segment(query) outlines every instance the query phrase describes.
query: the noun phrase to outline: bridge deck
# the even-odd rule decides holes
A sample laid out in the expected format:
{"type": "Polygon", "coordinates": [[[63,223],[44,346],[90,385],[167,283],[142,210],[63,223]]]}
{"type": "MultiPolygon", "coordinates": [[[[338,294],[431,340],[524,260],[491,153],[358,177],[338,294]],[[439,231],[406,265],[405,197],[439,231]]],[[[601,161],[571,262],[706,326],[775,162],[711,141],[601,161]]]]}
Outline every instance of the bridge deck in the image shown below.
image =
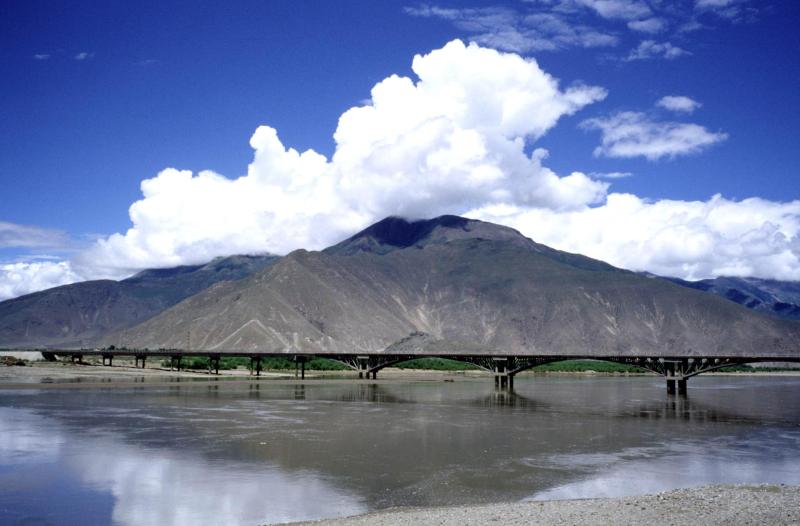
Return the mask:
{"type": "Polygon", "coordinates": [[[425,351],[396,353],[385,352],[343,354],[339,353],[322,353],[201,350],[162,349],[158,350],[125,349],[25,349],[40,352],[47,359],[55,360],[57,356],[70,357],[73,361],[88,357],[101,357],[104,365],[112,365],[115,357],[125,356],[134,358],[136,367],[144,368],[148,357],[170,358],[172,366],[181,369],[181,362],[184,357],[196,356],[209,358],[209,373],[212,369],[218,374],[221,357],[240,357],[251,358],[251,371],[260,375],[263,359],[277,357],[289,358],[296,363],[298,374],[304,378],[306,361],[315,357],[331,359],[341,363],[358,372],[359,378],[375,378],[379,370],[409,360],[426,357],[446,358],[472,364],[494,375],[496,385],[501,388],[512,388],[514,376],[527,369],[548,363],[576,359],[601,360],[639,367],[665,377],[669,394],[686,394],[686,380],[703,373],[734,365],[758,362],[800,362],[800,356],[788,356],[775,354],[754,356],[702,356],[688,356],[616,355],[602,356],[587,354],[547,354],[531,355],[509,354],[500,352],[475,354],[425,351]]]}

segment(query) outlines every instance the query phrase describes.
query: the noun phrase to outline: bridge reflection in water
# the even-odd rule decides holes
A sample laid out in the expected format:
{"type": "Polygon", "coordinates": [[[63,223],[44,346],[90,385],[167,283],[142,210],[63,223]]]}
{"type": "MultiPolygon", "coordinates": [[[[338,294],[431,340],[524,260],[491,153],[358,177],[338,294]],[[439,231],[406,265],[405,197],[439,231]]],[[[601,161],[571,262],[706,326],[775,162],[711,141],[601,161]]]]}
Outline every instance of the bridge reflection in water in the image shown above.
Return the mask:
{"type": "Polygon", "coordinates": [[[100,357],[104,366],[112,366],[114,357],[122,356],[134,358],[135,367],[145,368],[147,357],[159,357],[169,359],[171,369],[182,370],[182,359],[188,357],[204,357],[208,359],[208,374],[219,374],[221,357],[249,357],[251,374],[260,376],[263,360],[269,358],[283,358],[292,360],[295,364],[295,376],[305,378],[306,363],[313,358],[324,358],[341,363],[357,372],[359,379],[376,379],[379,370],[408,361],[423,358],[444,358],[470,364],[492,375],[496,386],[500,390],[513,390],[514,378],[517,374],[537,366],[567,360],[599,360],[637,367],[664,377],[669,395],[685,395],[687,391],[687,381],[694,376],[726,367],[757,362],[800,362],[800,356],[767,355],[757,356],[640,356],[550,355],[528,356],[524,355],[454,354],[394,354],[383,352],[368,354],[329,354],[267,353],[255,351],[206,351],[119,349],[48,349],[41,352],[46,359],[55,360],[63,356],[74,362],[81,362],[84,357],[100,357]]]}

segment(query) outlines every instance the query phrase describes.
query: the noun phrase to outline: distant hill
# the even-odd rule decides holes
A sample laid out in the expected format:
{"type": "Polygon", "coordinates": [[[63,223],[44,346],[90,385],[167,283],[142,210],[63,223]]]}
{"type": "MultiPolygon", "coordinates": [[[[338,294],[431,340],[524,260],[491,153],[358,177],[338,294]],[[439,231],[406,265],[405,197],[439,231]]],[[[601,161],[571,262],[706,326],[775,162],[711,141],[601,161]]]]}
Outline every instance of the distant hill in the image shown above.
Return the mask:
{"type": "Polygon", "coordinates": [[[663,278],[682,286],[715,294],[753,310],[787,319],[800,320],[800,282],[791,282],[753,278],[721,277],[696,281],[688,281],[676,278],[663,278]]]}
{"type": "MultiPolygon", "coordinates": [[[[584,256],[558,251],[534,242],[508,227],[451,216],[417,222],[391,217],[322,252],[296,251],[246,278],[208,288],[125,332],[128,343],[141,348],[183,348],[189,332],[194,350],[260,350],[266,352],[358,353],[411,348],[445,352],[564,353],[650,355],[757,355],[765,350],[778,354],[797,354],[800,331],[799,323],[768,317],[714,295],[658,279],[651,279],[584,256]]],[[[119,333],[99,339],[108,346],[118,341],[119,333]]]]}
{"type": "Polygon", "coordinates": [[[0,302],[0,348],[47,346],[79,346],[83,343],[88,344],[93,340],[109,332],[127,328],[144,321],[186,298],[220,282],[239,280],[264,268],[278,258],[271,256],[233,256],[216,259],[205,265],[184,266],[173,268],[145,270],[123,281],[103,280],[89,281],[62,286],[0,302]]]}

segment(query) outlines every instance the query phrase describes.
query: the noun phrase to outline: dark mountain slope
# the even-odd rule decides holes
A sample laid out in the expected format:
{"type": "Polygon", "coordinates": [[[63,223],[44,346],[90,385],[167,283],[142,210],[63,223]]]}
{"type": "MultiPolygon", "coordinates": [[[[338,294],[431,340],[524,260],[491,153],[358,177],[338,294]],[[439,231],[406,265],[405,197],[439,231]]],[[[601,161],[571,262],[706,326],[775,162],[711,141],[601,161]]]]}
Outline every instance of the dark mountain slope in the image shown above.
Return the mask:
{"type": "Polygon", "coordinates": [[[682,286],[712,293],[756,311],[787,319],[800,320],[800,282],[791,282],[753,278],[721,277],[696,281],[687,281],[676,278],[664,278],[682,286]]]}
{"type": "Polygon", "coordinates": [[[205,265],[147,270],[122,281],[102,280],[84,282],[59,287],[0,302],[0,347],[77,346],[89,342],[110,331],[127,328],[145,320],[188,297],[199,292],[220,281],[238,280],[264,268],[277,258],[271,256],[234,256],[227,258],[219,258],[205,265]]]}
{"type": "Polygon", "coordinates": [[[431,346],[440,352],[487,351],[546,354],[717,355],[757,354],[766,350],[774,355],[798,353],[800,324],[765,317],[718,297],[660,280],[650,279],[582,256],[560,252],[528,240],[512,229],[487,223],[446,216],[429,221],[409,222],[392,217],[323,252],[296,251],[265,270],[237,282],[219,284],[184,301],[148,321],[125,332],[130,345],[152,348],[182,348],[189,331],[195,350],[261,350],[265,352],[376,352],[391,346],[431,346]]]}

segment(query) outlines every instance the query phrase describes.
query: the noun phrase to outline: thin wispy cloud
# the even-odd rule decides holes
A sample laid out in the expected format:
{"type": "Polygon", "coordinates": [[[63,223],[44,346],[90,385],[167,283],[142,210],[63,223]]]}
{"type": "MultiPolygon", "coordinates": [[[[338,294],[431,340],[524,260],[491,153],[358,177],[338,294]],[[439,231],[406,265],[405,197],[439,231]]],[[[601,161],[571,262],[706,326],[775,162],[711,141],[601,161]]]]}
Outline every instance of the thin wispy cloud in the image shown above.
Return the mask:
{"type": "Polygon", "coordinates": [[[45,53],[37,53],[39,54],[34,54],[33,57],[35,60],[39,60],[41,61],[49,59],[52,55],[45,53]]]}
{"type": "MultiPolygon", "coordinates": [[[[575,12],[584,9],[588,10],[605,19],[614,20],[623,20],[627,21],[640,19],[648,17],[653,14],[651,9],[645,2],[637,0],[562,0],[555,3],[554,8],[557,11],[568,12],[575,12]]],[[[551,2],[538,2],[546,6],[551,2]]]]}
{"type": "Polygon", "coordinates": [[[87,52],[83,51],[85,52],[80,52],[73,56],[74,60],[79,61],[83,61],[88,60],[94,57],[94,53],[92,52],[87,52]]]}
{"type": "Polygon", "coordinates": [[[725,18],[735,22],[741,22],[751,20],[758,14],[758,9],[754,7],[746,0],[696,0],[695,5],[695,10],[700,13],[710,13],[719,17],[725,18]]]}
{"type": "Polygon", "coordinates": [[[748,0],[699,0],[696,4],[684,2],[679,4],[633,0],[530,0],[516,7],[506,6],[460,7],[456,8],[425,4],[406,7],[405,12],[411,16],[444,20],[451,23],[472,41],[500,49],[522,53],[563,50],[573,48],[617,48],[629,40],[636,41],[642,35],[667,35],[663,41],[648,39],[638,42],[628,51],[616,56],[625,61],[656,59],[670,60],[692,54],[680,40],[689,32],[709,27],[698,20],[710,13],[733,21],[751,9],[747,4],[748,0]]]}
{"type": "Polygon", "coordinates": [[[584,24],[571,23],[565,19],[563,14],[543,12],[521,13],[506,7],[470,8],[455,9],[430,6],[406,7],[406,12],[412,16],[443,19],[451,22],[459,29],[471,35],[471,40],[494,48],[521,53],[540,51],[550,51],[572,47],[589,48],[615,46],[618,42],[618,37],[611,33],[600,31],[584,24]]]}
{"type": "Polygon", "coordinates": [[[627,27],[632,30],[643,33],[655,34],[664,31],[667,27],[667,23],[664,19],[656,17],[646,19],[627,22],[627,27]]]}
{"type": "Polygon", "coordinates": [[[71,243],[68,235],[62,231],[27,225],[22,225],[9,222],[0,221],[0,248],[67,248],[71,243]]]}
{"type": "Polygon", "coordinates": [[[633,176],[633,172],[621,172],[617,171],[615,172],[592,172],[588,174],[591,177],[597,179],[610,179],[610,180],[627,178],[633,176]]]}
{"type": "Polygon", "coordinates": [[[582,122],[580,126],[588,130],[598,130],[602,133],[601,144],[593,152],[595,156],[618,158],[643,157],[651,161],[697,153],[727,138],[727,134],[720,132],[712,132],[700,125],[691,123],[667,122],[652,120],[646,113],[626,111],[616,113],[607,117],[588,119],[582,122]]]}
{"type": "Polygon", "coordinates": [[[667,42],[657,42],[653,40],[646,40],[641,42],[638,47],[632,50],[625,60],[627,61],[646,60],[650,59],[661,58],[669,60],[673,60],[682,56],[692,54],[684,49],[667,42]]]}

